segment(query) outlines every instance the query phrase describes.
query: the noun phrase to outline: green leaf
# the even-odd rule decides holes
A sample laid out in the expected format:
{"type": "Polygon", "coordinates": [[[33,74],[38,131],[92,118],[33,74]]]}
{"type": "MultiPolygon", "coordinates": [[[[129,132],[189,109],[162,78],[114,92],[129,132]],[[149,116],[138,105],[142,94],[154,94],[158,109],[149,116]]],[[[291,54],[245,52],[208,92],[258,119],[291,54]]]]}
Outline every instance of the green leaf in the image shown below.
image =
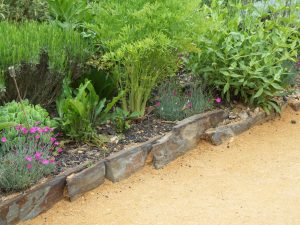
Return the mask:
{"type": "Polygon", "coordinates": [[[257,98],[261,96],[264,90],[264,89],[262,86],[253,97],[253,99],[257,98]]]}

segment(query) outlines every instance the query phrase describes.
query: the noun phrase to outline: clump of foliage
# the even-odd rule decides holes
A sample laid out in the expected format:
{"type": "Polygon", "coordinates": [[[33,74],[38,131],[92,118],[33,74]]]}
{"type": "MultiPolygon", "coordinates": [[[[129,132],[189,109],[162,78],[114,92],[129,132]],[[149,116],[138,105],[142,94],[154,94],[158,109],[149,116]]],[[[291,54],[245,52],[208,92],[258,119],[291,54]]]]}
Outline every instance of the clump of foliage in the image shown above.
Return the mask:
{"type": "Polygon", "coordinates": [[[25,22],[20,24],[16,24],[9,22],[0,22],[0,74],[5,74],[5,83],[6,91],[3,100],[8,101],[16,99],[17,93],[13,82],[9,76],[7,70],[9,66],[15,66],[17,74],[16,78],[17,80],[22,98],[29,98],[33,103],[38,104],[49,105],[57,96],[60,92],[61,85],[65,73],[71,71],[74,76],[78,76],[81,72],[89,56],[89,48],[88,43],[81,38],[80,34],[69,29],[62,29],[56,26],[44,23],[30,22],[25,22]]]}
{"type": "Polygon", "coordinates": [[[7,129],[2,132],[0,158],[1,163],[0,166],[0,189],[7,192],[14,191],[20,191],[29,187],[45,176],[46,176],[54,172],[56,160],[55,157],[63,150],[57,146],[59,146],[52,129],[48,127],[36,127],[38,126],[27,128],[19,125],[14,128],[7,129]],[[16,133],[13,131],[17,131],[16,136],[11,139],[7,138],[7,133],[16,133]]]}
{"type": "Polygon", "coordinates": [[[20,22],[21,21],[29,20],[46,21],[48,18],[48,5],[46,1],[42,0],[1,0],[0,3],[0,21],[5,19],[8,20],[12,20],[20,22]]]}
{"type": "Polygon", "coordinates": [[[148,1],[144,0],[138,1],[132,0],[128,1],[108,0],[104,0],[95,5],[95,13],[94,24],[87,26],[87,28],[95,32],[94,43],[104,54],[90,61],[91,64],[101,69],[110,69],[118,80],[119,90],[127,92],[122,99],[122,108],[130,113],[137,112],[143,115],[145,111],[145,107],[150,95],[151,91],[159,80],[175,73],[178,68],[178,54],[185,49],[192,49],[191,38],[202,29],[201,18],[197,16],[198,1],[193,0],[186,2],[178,0],[148,1]]]}
{"type": "Polygon", "coordinates": [[[75,28],[82,24],[86,22],[90,22],[92,18],[91,8],[87,0],[47,0],[51,17],[60,25],[63,27],[70,27],[75,28]]]}
{"type": "Polygon", "coordinates": [[[116,132],[121,133],[123,133],[130,128],[130,122],[135,119],[136,119],[141,115],[137,112],[130,113],[118,107],[117,107],[113,113],[112,116],[112,121],[115,126],[116,132]]]}
{"type": "Polygon", "coordinates": [[[73,139],[77,140],[90,141],[97,144],[101,144],[101,138],[97,134],[95,130],[96,125],[104,122],[110,118],[109,112],[121,97],[121,94],[117,97],[113,98],[111,102],[106,105],[106,99],[100,100],[98,95],[96,93],[93,86],[89,80],[87,80],[79,86],[78,90],[73,90],[70,86],[70,79],[65,79],[64,84],[63,93],[57,101],[57,109],[59,116],[59,121],[61,124],[61,128],[67,136],[73,139]]]}
{"type": "Polygon", "coordinates": [[[299,19],[296,14],[290,13],[288,18],[281,14],[285,12],[287,7],[277,8],[273,7],[269,7],[267,13],[262,13],[252,4],[243,5],[241,1],[237,1],[233,4],[229,2],[225,6],[217,1],[211,1],[211,7],[208,6],[202,7],[202,11],[206,13],[207,22],[211,25],[210,29],[198,38],[196,43],[200,51],[196,54],[192,54],[189,60],[190,67],[194,73],[199,75],[212,86],[217,88],[229,102],[232,98],[239,98],[248,104],[252,104],[260,106],[268,113],[272,108],[279,112],[279,107],[273,98],[281,95],[289,76],[293,76],[290,71],[285,65],[286,61],[291,61],[295,62],[299,49],[300,44],[299,40],[299,19]]]}
{"type": "Polygon", "coordinates": [[[166,120],[174,121],[177,120],[181,120],[187,117],[191,116],[195,114],[201,113],[213,107],[213,103],[212,99],[210,95],[205,93],[201,85],[195,86],[191,86],[187,88],[183,91],[179,88],[179,85],[175,83],[169,84],[164,84],[159,87],[158,92],[158,98],[156,104],[155,103],[156,112],[158,116],[166,120]]]}
{"type": "MultiPolygon", "coordinates": [[[[25,101],[19,102],[13,101],[5,104],[5,105],[0,107],[0,123],[9,123],[22,124],[28,128],[31,127],[38,125],[41,126],[56,127],[56,121],[52,120],[49,115],[48,112],[39,105],[34,105],[30,104],[28,100],[23,100],[25,101]]],[[[14,129],[11,129],[6,131],[6,136],[11,140],[15,137],[17,136],[18,131],[14,129]]]]}

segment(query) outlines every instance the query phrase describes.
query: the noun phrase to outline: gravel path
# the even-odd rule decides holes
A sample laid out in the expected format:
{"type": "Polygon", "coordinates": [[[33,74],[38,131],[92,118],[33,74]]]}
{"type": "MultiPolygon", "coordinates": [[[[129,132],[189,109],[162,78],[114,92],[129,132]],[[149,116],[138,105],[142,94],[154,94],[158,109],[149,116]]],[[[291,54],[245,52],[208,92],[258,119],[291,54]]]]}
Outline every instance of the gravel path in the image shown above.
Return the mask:
{"type": "Polygon", "coordinates": [[[174,225],[277,225],[300,225],[300,114],[286,108],[281,118],[256,127],[225,144],[215,147],[203,142],[199,144],[199,147],[162,169],[157,171],[148,166],[130,178],[119,183],[114,184],[107,182],[100,187],[88,193],[83,197],[72,203],[63,200],[46,213],[31,221],[24,223],[24,225],[174,225]],[[296,124],[290,122],[296,120],[296,124]]]}

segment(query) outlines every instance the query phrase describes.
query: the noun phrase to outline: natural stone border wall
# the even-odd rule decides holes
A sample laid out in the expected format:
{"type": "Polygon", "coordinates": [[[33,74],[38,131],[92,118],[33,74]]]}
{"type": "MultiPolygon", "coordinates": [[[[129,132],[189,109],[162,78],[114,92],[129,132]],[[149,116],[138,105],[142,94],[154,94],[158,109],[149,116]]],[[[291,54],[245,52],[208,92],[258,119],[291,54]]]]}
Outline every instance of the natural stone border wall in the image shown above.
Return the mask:
{"type": "Polygon", "coordinates": [[[172,131],[162,137],[155,138],[138,146],[126,149],[110,156],[89,167],[85,164],[65,172],[20,194],[13,198],[0,203],[0,225],[9,225],[33,218],[52,207],[57,202],[65,197],[72,201],[80,196],[84,193],[93,189],[102,184],[106,178],[114,182],[119,181],[128,177],[140,169],[149,161],[153,161],[153,165],[157,169],[161,168],[178,157],[197,146],[200,139],[204,139],[209,137],[217,143],[232,135],[236,135],[248,129],[256,123],[265,121],[268,118],[265,113],[258,114],[256,117],[246,119],[239,124],[230,124],[225,126],[215,127],[228,117],[228,113],[223,110],[216,110],[211,112],[195,115],[177,123],[177,125],[173,127],[172,131]],[[227,129],[231,131],[223,132],[227,129]]]}
{"type": "Polygon", "coordinates": [[[66,179],[70,174],[76,173],[82,171],[86,167],[86,163],[73,169],[71,169],[59,175],[52,179],[49,179],[42,183],[35,186],[28,190],[23,193],[21,193],[10,199],[4,201],[0,203],[0,225],[6,225],[15,224],[21,221],[27,220],[35,217],[42,213],[51,208],[54,204],[63,199],[63,192],[65,187],[66,179]]]}

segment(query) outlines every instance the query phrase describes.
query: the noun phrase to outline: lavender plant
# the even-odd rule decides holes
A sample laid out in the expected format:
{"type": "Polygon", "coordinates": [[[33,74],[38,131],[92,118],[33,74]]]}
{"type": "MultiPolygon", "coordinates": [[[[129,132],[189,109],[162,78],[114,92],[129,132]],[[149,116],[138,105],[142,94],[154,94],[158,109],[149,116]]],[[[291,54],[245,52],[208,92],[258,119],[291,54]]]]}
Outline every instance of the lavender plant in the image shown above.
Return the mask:
{"type": "Polygon", "coordinates": [[[0,190],[7,192],[24,190],[32,185],[42,178],[54,172],[56,167],[56,161],[55,157],[63,151],[59,147],[60,143],[56,140],[56,136],[53,132],[53,128],[47,127],[35,127],[27,128],[21,125],[16,126],[16,127],[4,130],[2,133],[0,153],[0,190]],[[13,140],[6,137],[7,132],[11,129],[17,130],[17,135],[13,140]]]}

